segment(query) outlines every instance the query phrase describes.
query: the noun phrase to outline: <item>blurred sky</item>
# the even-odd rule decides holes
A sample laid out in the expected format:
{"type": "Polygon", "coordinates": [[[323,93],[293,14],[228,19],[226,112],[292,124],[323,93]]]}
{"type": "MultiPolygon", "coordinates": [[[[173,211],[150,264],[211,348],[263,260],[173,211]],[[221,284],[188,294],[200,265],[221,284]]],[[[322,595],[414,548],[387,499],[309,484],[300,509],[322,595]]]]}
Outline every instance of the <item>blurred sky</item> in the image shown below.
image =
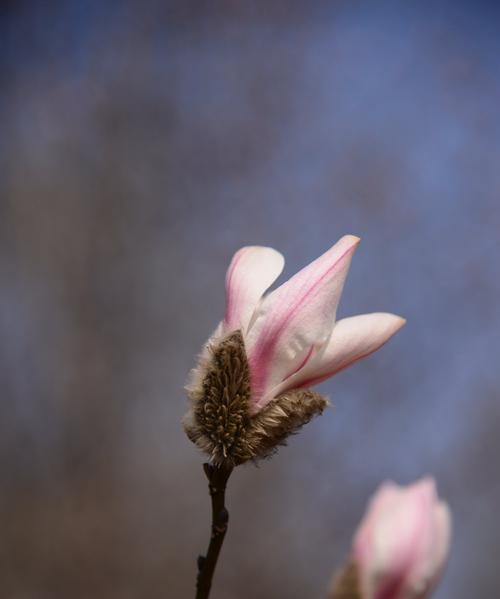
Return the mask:
{"type": "Polygon", "coordinates": [[[351,535],[369,497],[384,478],[406,483],[432,473],[454,513],[455,533],[450,563],[435,599],[500,596],[499,362],[500,12],[495,2],[290,2],[48,1],[3,1],[0,9],[0,367],[2,417],[0,421],[0,596],[9,599],[179,599],[192,596],[196,555],[205,548],[208,535],[209,502],[199,454],[184,436],[180,422],[187,405],[182,388],[197,352],[223,314],[223,275],[234,251],[245,244],[271,244],[287,256],[286,277],[313,259],[347,232],[362,236],[341,303],[340,316],[372,311],[393,311],[409,319],[405,329],[377,354],[321,385],[335,407],[305,428],[268,464],[238,468],[229,485],[231,522],[214,588],[217,599],[322,598],[333,570],[348,554],[351,535]]]}

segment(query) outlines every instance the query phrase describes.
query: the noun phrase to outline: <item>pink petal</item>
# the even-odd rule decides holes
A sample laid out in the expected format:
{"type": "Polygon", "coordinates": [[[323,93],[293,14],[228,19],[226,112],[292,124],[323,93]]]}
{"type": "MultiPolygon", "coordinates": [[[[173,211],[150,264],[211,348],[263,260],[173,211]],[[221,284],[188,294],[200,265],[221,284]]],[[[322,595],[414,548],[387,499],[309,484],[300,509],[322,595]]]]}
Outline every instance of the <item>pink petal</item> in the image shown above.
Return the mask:
{"type": "Polygon", "coordinates": [[[255,309],[263,294],[281,273],[284,265],[284,259],[281,253],[271,248],[258,246],[249,246],[240,249],[234,256],[226,274],[226,308],[224,320],[224,328],[226,332],[239,329],[245,332],[255,309]]]}
{"type": "Polygon", "coordinates": [[[451,512],[448,506],[445,502],[440,501],[435,508],[434,517],[435,532],[434,543],[434,552],[432,566],[434,573],[431,581],[430,590],[432,590],[438,581],[444,569],[450,549],[452,528],[451,512]]]}
{"type": "Polygon", "coordinates": [[[405,319],[389,313],[371,313],[342,319],[335,324],[330,338],[323,349],[299,371],[273,390],[273,394],[277,395],[289,389],[316,385],[374,352],[390,339],[405,323],[405,319]]]}
{"type": "Polygon", "coordinates": [[[414,590],[418,597],[427,597],[441,575],[449,549],[451,529],[451,518],[448,506],[444,502],[440,502],[433,486],[432,505],[431,513],[427,515],[427,525],[421,527],[420,540],[420,545],[414,556],[412,568],[409,577],[409,584],[414,590]]]}
{"type": "Polygon", "coordinates": [[[404,545],[401,541],[401,535],[406,536],[407,523],[401,510],[405,492],[404,488],[389,482],[382,485],[370,501],[365,515],[356,533],[353,543],[353,558],[358,566],[363,594],[368,599],[377,599],[381,596],[391,598],[396,597],[405,571],[406,551],[404,545]]]}
{"type": "Polygon", "coordinates": [[[374,596],[378,599],[402,599],[409,595],[416,598],[426,591],[428,582],[427,574],[412,579],[412,572],[419,569],[422,560],[432,549],[431,543],[433,530],[432,526],[433,522],[432,515],[434,492],[434,484],[429,481],[423,481],[402,491],[400,500],[393,510],[386,514],[386,523],[378,528],[378,548],[380,565],[375,577],[378,581],[376,585],[377,592],[374,596]]]}
{"type": "Polygon", "coordinates": [[[391,482],[386,482],[381,485],[376,493],[371,499],[368,506],[367,511],[354,537],[353,548],[354,555],[357,562],[369,564],[373,559],[373,546],[372,542],[375,527],[385,512],[391,512],[399,500],[401,491],[399,486],[391,482]]]}
{"type": "Polygon", "coordinates": [[[366,514],[355,536],[353,544],[353,557],[359,568],[362,586],[366,597],[372,599],[402,599],[408,597],[425,599],[438,577],[448,552],[450,521],[447,506],[438,499],[433,479],[427,478],[407,487],[400,487],[391,483],[385,484],[379,489],[370,503],[366,514]]]}
{"type": "Polygon", "coordinates": [[[254,408],[257,412],[273,398],[267,392],[302,367],[318,347],[328,339],[335,321],[336,310],[354,251],[359,242],[359,238],[347,234],[329,250],[294,276],[264,299],[256,313],[256,318],[249,331],[247,338],[247,350],[251,371],[254,408]]]}

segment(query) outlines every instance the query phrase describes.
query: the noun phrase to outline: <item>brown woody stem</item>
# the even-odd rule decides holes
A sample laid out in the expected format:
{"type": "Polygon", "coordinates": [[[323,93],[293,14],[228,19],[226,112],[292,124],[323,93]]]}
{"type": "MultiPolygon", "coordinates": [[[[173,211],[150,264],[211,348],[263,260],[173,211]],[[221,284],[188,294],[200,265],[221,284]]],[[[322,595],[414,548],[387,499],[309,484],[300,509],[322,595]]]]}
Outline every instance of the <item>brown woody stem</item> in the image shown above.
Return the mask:
{"type": "Polygon", "coordinates": [[[203,467],[208,480],[212,506],[212,517],[211,536],[207,552],[205,556],[200,555],[198,558],[198,571],[196,587],[196,599],[206,599],[209,597],[213,575],[228,526],[229,515],[225,505],[225,495],[226,485],[233,468],[226,466],[217,466],[205,463],[203,467]]]}

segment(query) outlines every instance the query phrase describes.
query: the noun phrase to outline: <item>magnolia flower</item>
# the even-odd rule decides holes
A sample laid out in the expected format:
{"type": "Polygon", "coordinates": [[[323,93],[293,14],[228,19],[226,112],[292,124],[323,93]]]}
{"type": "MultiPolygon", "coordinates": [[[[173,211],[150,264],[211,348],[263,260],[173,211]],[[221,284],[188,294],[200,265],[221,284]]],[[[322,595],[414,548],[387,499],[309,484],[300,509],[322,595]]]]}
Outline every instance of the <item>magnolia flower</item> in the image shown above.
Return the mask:
{"type": "Polygon", "coordinates": [[[271,248],[255,246],[242,248],[234,255],[226,275],[226,307],[224,317],[205,347],[198,366],[192,374],[188,392],[193,404],[185,422],[186,431],[191,439],[211,455],[213,462],[229,461],[236,463],[267,455],[291,433],[324,408],[328,403],[322,396],[308,389],[379,349],[406,321],[389,313],[374,313],[336,320],[336,311],[353,254],[360,239],[347,234],[328,251],[269,294],[264,294],[281,273],[284,265],[283,255],[271,248]]]}
{"type": "Polygon", "coordinates": [[[338,590],[332,595],[336,599],[347,597],[358,597],[362,599],[423,599],[428,597],[437,582],[445,564],[449,548],[451,528],[451,519],[447,504],[439,500],[433,479],[427,478],[406,487],[401,487],[393,483],[386,483],[381,486],[369,504],[367,512],[354,537],[351,562],[346,571],[350,573],[344,580],[356,581],[357,593],[341,593],[342,585],[338,584],[338,590]]]}

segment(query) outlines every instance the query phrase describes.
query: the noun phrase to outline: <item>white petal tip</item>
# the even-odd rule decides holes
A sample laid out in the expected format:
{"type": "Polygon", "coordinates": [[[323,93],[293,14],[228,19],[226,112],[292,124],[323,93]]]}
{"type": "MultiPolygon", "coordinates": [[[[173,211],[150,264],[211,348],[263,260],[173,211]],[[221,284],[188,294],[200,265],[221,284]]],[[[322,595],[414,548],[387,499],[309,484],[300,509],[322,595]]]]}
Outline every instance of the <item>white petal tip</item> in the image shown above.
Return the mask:
{"type": "Polygon", "coordinates": [[[400,329],[407,323],[407,319],[395,314],[382,312],[384,313],[377,313],[382,317],[385,318],[385,322],[389,325],[392,330],[391,335],[396,333],[400,329]]]}
{"type": "Polygon", "coordinates": [[[351,243],[353,245],[357,245],[360,243],[361,239],[361,238],[355,235],[350,234],[346,234],[342,239],[347,242],[351,243]]]}
{"type": "Polygon", "coordinates": [[[395,315],[398,321],[397,324],[397,329],[399,329],[403,327],[407,322],[407,319],[399,316],[395,315]]]}

